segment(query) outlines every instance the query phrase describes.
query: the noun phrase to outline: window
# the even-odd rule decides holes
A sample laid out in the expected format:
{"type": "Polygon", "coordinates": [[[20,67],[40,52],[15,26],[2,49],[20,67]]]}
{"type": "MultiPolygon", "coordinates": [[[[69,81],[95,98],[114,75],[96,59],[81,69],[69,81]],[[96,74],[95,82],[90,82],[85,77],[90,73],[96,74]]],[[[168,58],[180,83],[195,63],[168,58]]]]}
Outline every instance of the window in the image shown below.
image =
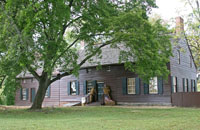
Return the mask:
{"type": "Polygon", "coordinates": [[[46,91],[45,96],[45,98],[50,98],[50,86],[49,86],[46,91]]]}
{"type": "Polygon", "coordinates": [[[27,89],[23,89],[22,92],[23,97],[22,100],[26,100],[27,95],[26,90],[27,89]]]}
{"type": "Polygon", "coordinates": [[[149,82],[149,94],[158,94],[158,82],[157,77],[152,78],[149,82]]]}
{"type": "Polygon", "coordinates": [[[24,83],[26,83],[26,79],[22,79],[22,83],[26,84],[24,83]]]}
{"type": "Polygon", "coordinates": [[[34,81],[34,78],[31,78],[31,83],[35,82],[34,81]]]}
{"type": "Polygon", "coordinates": [[[111,66],[107,66],[107,67],[106,71],[109,72],[111,71],[111,66]]]}
{"type": "Polygon", "coordinates": [[[178,52],[177,56],[178,54],[178,63],[179,65],[181,61],[180,58],[180,50],[176,51],[178,52]]]}
{"type": "Polygon", "coordinates": [[[192,69],[192,56],[190,56],[190,66],[192,69]]]}
{"type": "Polygon", "coordinates": [[[77,92],[76,87],[76,82],[74,81],[72,81],[70,85],[70,95],[76,95],[76,90],[77,92]]]}
{"type": "Polygon", "coordinates": [[[175,94],[177,91],[177,77],[173,77],[172,79],[172,83],[173,87],[172,85],[173,91],[175,94]]]}
{"type": "Polygon", "coordinates": [[[90,93],[91,89],[95,87],[94,86],[92,81],[87,81],[87,93],[90,93]]]}
{"type": "Polygon", "coordinates": [[[21,100],[28,100],[28,96],[29,90],[28,88],[24,88],[22,89],[21,90],[21,100]]]}
{"type": "Polygon", "coordinates": [[[89,73],[93,70],[89,68],[87,70],[86,68],[86,73],[89,73]]]}
{"type": "Polygon", "coordinates": [[[132,94],[134,94],[139,95],[140,93],[140,81],[139,77],[132,78],[128,78],[124,77],[122,79],[122,89],[123,95],[132,94]]]}
{"type": "Polygon", "coordinates": [[[135,78],[128,78],[127,81],[127,94],[136,94],[135,87],[135,78]]]}
{"type": "Polygon", "coordinates": [[[187,79],[183,78],[183,88],[184,92],[187,92],[187,79]]]}

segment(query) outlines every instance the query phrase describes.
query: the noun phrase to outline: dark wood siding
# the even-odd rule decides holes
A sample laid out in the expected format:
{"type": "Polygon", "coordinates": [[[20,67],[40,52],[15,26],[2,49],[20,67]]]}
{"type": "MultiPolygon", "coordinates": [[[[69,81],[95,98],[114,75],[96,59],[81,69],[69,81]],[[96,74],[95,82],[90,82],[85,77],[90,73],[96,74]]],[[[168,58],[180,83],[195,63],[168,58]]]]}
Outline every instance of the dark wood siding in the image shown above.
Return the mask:
{"type": "MultiPolygon", "coordinates": [[[[80,84],[80,96],[68,96],[67,93],[67,89],[63,84],[62,87],[62,92],[61,99],[62,101],[77,100],[81,97],[83,96],[83,83],[87,80],[97,80],[97,82],[103,82],[111,88],[112,97],[115,101],[120,102],[129,102],[138,103],[155,102],[170,103],[171,101],[171,93],[170,79],[164,81],[163,90],[163,94],[152,95],[148,94],[149,95],[144,95],[143,82],[142,84],[142,80],[140,84],[140,89],[141,91],[139,95],[133,95],[123,94],[123,88],[122,86],[123,78],[137,77],[137,75],[124,69],[123,65],[114,65],[110,67],[111,71],[109,72],[106,71],[107,66],[102,67],[102,70],[96,70],[95,68],[91,68],[90,67],[91,71],[87,72],[86,69],[81,70],[80,73],[78,80],[80,84]]],[[[66,82],[73,80],[76,80],[76,78],[72,76],[68,76],[62,79],[62,80],[66,82]]],[[[169,64],[168,67],[169,69],[169,64]]]]}
{"type": "MultiPolygon", "coordinates": [[[[77,79],[74,75],[67,76],[53,83],[51,86],[50,98],[45,98],[43,104],[43,106],[56,106],[60,104],[64,104],[68,102],[72,102],[81,101],[81,98],[84,96],[83,91],[83,86],[85,81],[88,80],[97,80],[97,82],[103,82],[111,88],[111,95],[114,100],[118,102],[122,102],[141,103],[147,103],[151,102],[162,103],[170,103],[171,101],[171,95],[170,82],[170,78],[166,81],[164,81],[163,90],[163,94],[159,94],[153,95],[148,94],[148,95],[144,94],[143,84],[141,80],[140,81],[140,94],[138,95],[129,95],[127,94],[123,95],[122,86],[123,77],[124,78],[137,77],[137,75],[124,69],[123,65],[111,65],[109,73],[107,70],[107,66],[103,66],[101,70],[96,70],[96,68],[90,68],[90,71],[86,71],[86,69],[84,69],[80,70],[79,76],[77,79]],[[68,95],[67,83],[71,81],[75,81],[76,79],[79,83],[79,95],[68,95]]],[[[24,101],[20,100],[20,94],[19,89],[16,94],[16,105],[31,105],[31,101],[30,96],[28,101],[24,101]]],[[[36,88],[36,92],[37,90],[38,83],[35,79],[34,82],[21,83],[24,88],[36,88]]],[[[169,69],[169,64],[168,67],[169,69]]]]}

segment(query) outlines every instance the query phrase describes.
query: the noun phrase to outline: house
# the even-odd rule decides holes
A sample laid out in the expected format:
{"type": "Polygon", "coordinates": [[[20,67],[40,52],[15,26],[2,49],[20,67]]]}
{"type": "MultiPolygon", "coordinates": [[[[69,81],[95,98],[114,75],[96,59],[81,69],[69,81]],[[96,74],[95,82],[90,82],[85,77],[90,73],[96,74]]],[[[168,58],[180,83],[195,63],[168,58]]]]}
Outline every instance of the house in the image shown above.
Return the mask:
{"type": "MultiPolygon", "coordinates": [[[[97,101],[100,101],[102,97],[102,91],[104,84],[110,86],[112,99],[118,103],[116,104],[145,104],[172,105],[172,94],[182,92],[189,93],[197,91],[196,82],[196,77],[197,69],[190,49],[186,40],[184,39],[180,39],[177,45],[173,46],[173,55],[175,56],[170,58],[170,61],[167,65],[168,70],[169,68],[170,73],[167,80],[163,80],[162,78],[155,77],[150,80],[149,84],[145,84],[135,73],[125,70],[123,64],[119,64],[119,50],[114,48],[106,47],[102,48],[102,59],[96,59],[102,66],[101,70],[96,69],[97,64],[87,63],[84,64],[79,72],[79,76],[77,79],[74,75],[67,76],[51,84],[48,89],[46,93],[45,98],[43,102],[43,106],[63,106],[69,103],[74,102],[80,102],[82,97],[88,94],[93,87],[97,89],[97,101]],[[182,53],[181,48],[185,50],[182,53]]],[[[16,92],[15,105],[31,105],[38,87],[38,83],[36,79],[35,80],[31,74],[27,74],[24,76],[18,76],[21,80],[22,89],[18,89],[16,92]]],[[[176,29],[177,32],[183,30],[183,19],[177,16],[176,21],[177,28],[176,29]]],[[[172,39],[172,43],[174,42],[172,39]]]]}

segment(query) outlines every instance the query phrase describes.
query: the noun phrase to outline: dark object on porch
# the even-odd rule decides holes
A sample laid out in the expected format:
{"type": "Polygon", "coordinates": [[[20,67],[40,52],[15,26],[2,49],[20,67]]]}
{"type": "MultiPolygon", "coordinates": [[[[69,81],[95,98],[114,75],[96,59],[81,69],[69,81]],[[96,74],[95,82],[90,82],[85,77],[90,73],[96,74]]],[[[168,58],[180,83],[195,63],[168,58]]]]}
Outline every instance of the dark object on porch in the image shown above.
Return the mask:
{"type": "Polygon", "coordinates": [[[116,104],[115,101],[112,100],[110,94],[110,87],[105,85],[104,86],[103,90],[104,94],[103,96],[104,104],[107,105],[115,105],[116,104]]]}
{"type": "Polygon", "coordinates": [[[94,88],[92,88],[90,92],[90,103],[97,101],[96,100],[96,89],[94,88]]]}
{"type": "Polygon", "coordinates": [[[184,107],[200,107],[200,92],[191,92],[187,93],[183,92],[178,92],[180,93],[173,93],[172,96],[172,104],[173,106],[184,107]]]}

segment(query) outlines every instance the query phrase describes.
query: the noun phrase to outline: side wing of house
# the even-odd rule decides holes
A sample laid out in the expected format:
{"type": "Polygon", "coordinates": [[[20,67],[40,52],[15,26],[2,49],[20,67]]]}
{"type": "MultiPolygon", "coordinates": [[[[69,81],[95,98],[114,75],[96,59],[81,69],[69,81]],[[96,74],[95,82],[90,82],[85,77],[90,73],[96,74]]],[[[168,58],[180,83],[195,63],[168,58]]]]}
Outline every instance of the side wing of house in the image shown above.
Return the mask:
{"type": "MultiPolygon", "coordinates": [[[[37,80],[33,77],[22,77],[24,78],[19,78],[21,86],[18,90],[17,88],[15,99],[15,105],[20,106],[29,106],[33,103],[36,93],[38,89],[38,85],[39,85],[37,80]]],[[[45,98],[43,102],[43,106],[59,106],[59,98],[60,93],[59,88],[60,82],[56,82],[52,84],[48,87],[48,88],[45,95],[45,98]]]]}
{"type": "Polygon", "coordinates": [[[195,92],[197,88],[196,87],[196,79],[197,69],[190,49],[185,39],[179,39],[179,41],[177,42],[173,41],[173,57],[170,58],[170,68],[171,84],[172,88],[171,88],[173,93],[178,92],[195,92]]]}

